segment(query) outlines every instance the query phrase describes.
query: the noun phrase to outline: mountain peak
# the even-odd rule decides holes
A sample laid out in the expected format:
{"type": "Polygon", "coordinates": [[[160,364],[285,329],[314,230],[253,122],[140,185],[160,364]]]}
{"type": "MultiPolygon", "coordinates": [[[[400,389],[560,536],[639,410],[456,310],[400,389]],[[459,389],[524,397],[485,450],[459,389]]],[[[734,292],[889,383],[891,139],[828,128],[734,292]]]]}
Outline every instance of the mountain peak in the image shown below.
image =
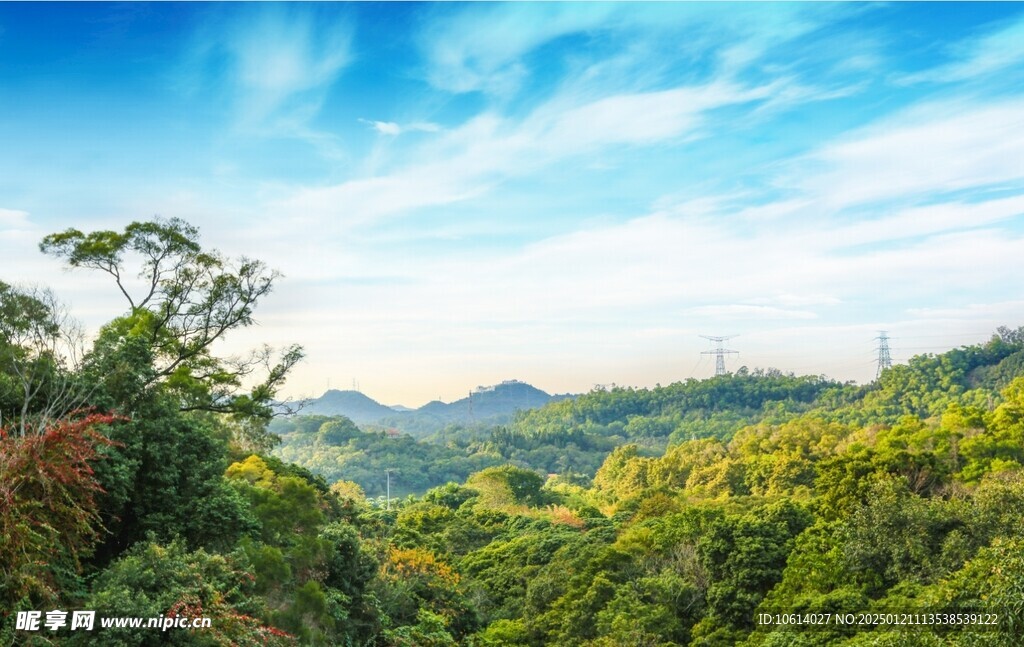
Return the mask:
{"type": "Polygon", "coordinates": [[[393,414],[394,410],[378,402],[358,391],[330,389],[318,398],[308,401],[302,412],[304,414],[337,415],[344,415],[358,424],[372,423],[388,415],[393,414]]]}
{"type": "Polygon", "coordinates": [[[358,424],[386,424],[402,428],[406,422],[418,428],[429,422],[426,426],[440,428],[447,424],[457,422],[474,422],[507,420],[518,410],[538,408],[552,400],[553,396],[523,381],[512,379],[488,386],[478,386],[465,397],[450,403],[434,400],[415,410],[400,406],[386,406],[358,391],[331,389],[318,398],[309,401],[303,410],[303,414],[344,415],[358,424]]]}

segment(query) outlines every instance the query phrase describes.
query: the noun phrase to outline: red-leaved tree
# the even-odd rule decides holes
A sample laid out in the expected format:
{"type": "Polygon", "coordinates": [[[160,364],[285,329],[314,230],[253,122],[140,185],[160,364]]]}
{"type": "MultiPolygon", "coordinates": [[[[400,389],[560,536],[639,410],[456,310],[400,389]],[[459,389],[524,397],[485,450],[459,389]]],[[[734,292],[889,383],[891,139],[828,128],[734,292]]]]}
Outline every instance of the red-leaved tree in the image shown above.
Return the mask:
{"type": "Polygon", "coordinates": [[[0,609],[11,610],[29,603],[33,609],[57,601],[68,583],[66,579],[80,572],[80,559],[88,555],[102,530],[97,504],[97,495],[103,491],[96,479],[91,464],[99,458],[99,448],[112,443],[95,428],[99,425],[114,423],[118,418],[110,415],[88,414],[74,416],[52,424],[38,433],[21,436],[0,428],[0,609]]]}

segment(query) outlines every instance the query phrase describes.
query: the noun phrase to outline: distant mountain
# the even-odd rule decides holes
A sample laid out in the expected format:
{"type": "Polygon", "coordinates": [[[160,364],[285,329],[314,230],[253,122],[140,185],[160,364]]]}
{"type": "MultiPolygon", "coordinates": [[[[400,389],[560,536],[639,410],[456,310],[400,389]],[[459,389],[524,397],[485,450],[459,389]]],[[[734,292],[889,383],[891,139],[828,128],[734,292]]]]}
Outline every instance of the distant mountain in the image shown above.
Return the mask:
{"type": "Polygon", "coordinates": [[[381,404],[360,392],[351,390],[329,390],[318,398],[307,401],[300,413],[304,415],[344,415],[358,424],[374,423],[387,416],[393,415],[397,412],[391,408],[381,404]]]}
{"type": "Polygon", "coordinates": [[[466,397],[446,405],[442,403],[431,403],[419,409],[441,417],[451,422],[483,420],[501,416],[508,416],[519,410],[539,408],[552,400],[553,396],[524,382],[510,380],[491,387],[479,387],[466,397]]]}
{"type": "Polygon", "coordinates": [[[301,411],[301,415],[344,415],[358,424],[376,424],[416,433],[435,431],[453,423],[474,423],[483,422],[497,424],[508,421],[516,411],[538,408],[552,401],[573,397],[568,395],[551,395],[526,383],[515,380],[509,380],[493,386],[477,388],[466,397],[450,403],[434,400],[417,409],[410,409],[400,405],[386,406],[357,391],[329,390],[318,398],[308,401],[301,411]]]}

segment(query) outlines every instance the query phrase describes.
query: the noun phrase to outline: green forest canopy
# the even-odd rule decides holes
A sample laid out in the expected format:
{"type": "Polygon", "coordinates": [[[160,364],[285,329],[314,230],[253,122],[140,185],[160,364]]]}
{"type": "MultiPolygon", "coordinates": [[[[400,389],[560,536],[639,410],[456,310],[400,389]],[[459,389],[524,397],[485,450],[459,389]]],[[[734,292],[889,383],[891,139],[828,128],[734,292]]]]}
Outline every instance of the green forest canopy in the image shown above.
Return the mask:
{"type": "Polygon", "coordinates": [[[584,647],[700,645],[1018,645],[1024,628],[1024,369],[1024,330],[1000,329],[988,343],[915,358],[864,387],[760,370],[648,389],[601,390],[522,414],[503,428],[451,428],[428,444],[360,429],[342,419],[293,419],[276,429],[284,440],[274,453],[312,464],[299,466],[268,452],[278,436],[267,432],[272,399],[302,350],[257,350],[241,365],[212,353],[212,341],[251,323],[254,309],[279,278],[257,261],[228,259],[199,245],[197,229],[172,220],[131,224],[124,231],[66,232],[47,237],[42,248],[73,267],[105,273],[127,300],[77,362],[61,349],[77,339],[48,294],[2,284],[0,303],[0,645],[103,644],[444,646],[569,645],[584,647]],[[101,616],[209,615],[212,629],[155,634],[140,630],[29,632],[14,629],[17,610],[97,609],[101,616]],[[940,613],[922,626],[765,625],[763,615],[872,613],[940,613]],[[409,478],[401,497],[382,507],[355,482],[383,467],[409,478]],[[256,388],[241,388],[241,369],[268,367],[256,388]],[[142,295],[128,292],[119,278],[135,273],[149,281],[142,295]]]}

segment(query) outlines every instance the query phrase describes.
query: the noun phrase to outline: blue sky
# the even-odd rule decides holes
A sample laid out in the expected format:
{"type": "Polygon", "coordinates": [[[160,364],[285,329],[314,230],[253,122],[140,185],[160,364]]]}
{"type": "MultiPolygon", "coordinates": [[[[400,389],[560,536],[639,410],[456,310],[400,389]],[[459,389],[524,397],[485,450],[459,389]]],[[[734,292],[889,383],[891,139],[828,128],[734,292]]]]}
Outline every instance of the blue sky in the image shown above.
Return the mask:
{"type": "Polygon", "coordinates": [[[876,331],[889,330],[896,359],[986,339],[997,325],[1024,325],[1024,5],[1012,3],[488,4],[61,4],[3,4],[0,11],[0,280],[52,286],[91,329],[121,312],[116,296],[100,277],[66,272],[35,248],[43,234],[67,228],[116,228],[157,215],[184,218],[202,228],[204,242],[229,254],[260,257],[287,276],[258,312],[259,326],[227,339],[225,353],[257,343],[302,343],[309,355],[289,386],[295,397],[358,384],[383,402],[416,405],[437,397],[454,400],[475,386],[517,377],[552,392],[585,391],[597,382],[647,386],[713,373],[705,335],[733,335],[729,368],[744,364],[865,381],[873,379],[876,331]]]}

